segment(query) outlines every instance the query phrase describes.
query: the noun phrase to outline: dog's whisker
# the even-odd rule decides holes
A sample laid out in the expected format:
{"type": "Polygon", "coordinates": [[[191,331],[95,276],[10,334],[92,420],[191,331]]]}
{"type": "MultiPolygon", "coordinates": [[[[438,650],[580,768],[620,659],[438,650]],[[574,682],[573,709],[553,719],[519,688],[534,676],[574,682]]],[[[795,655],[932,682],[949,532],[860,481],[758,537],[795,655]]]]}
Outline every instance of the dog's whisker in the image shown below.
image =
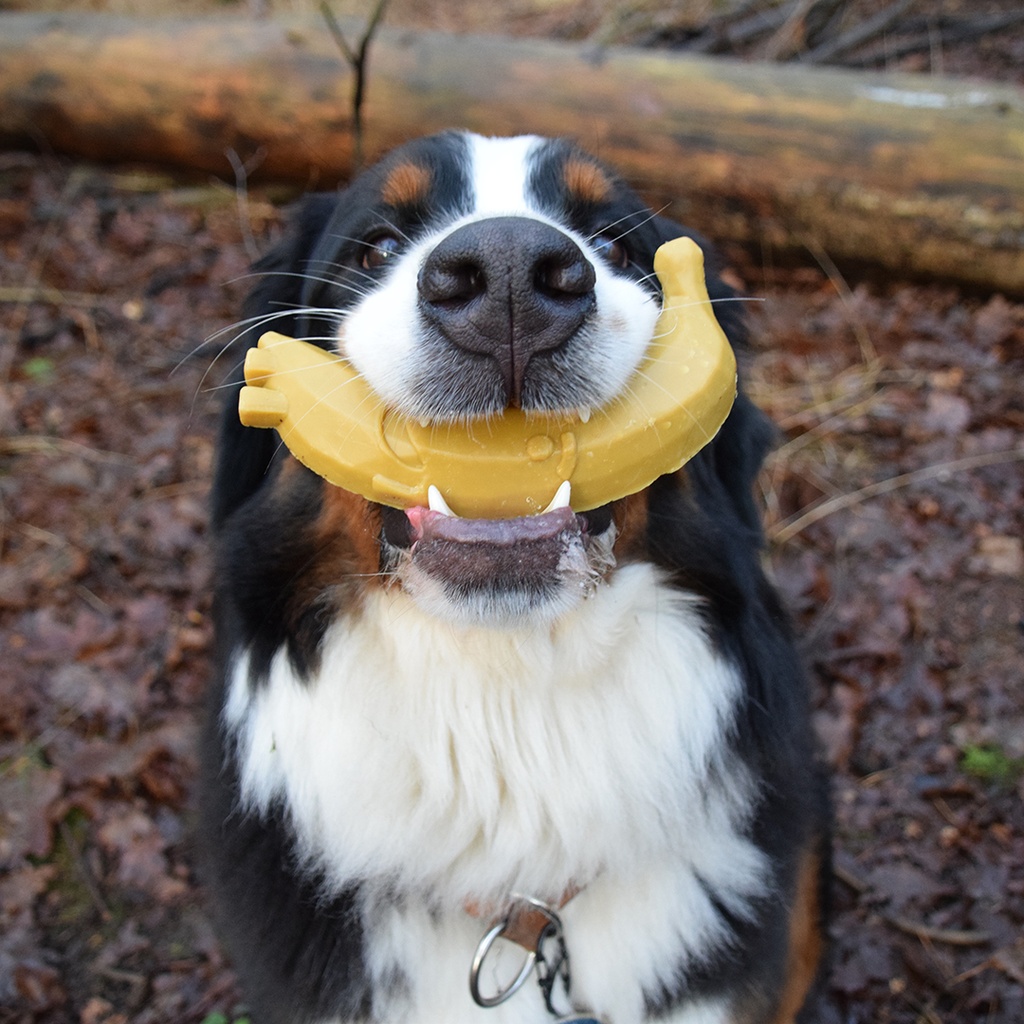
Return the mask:
{"type": "MultiPolygon", "coordinates": [[[[675,303],[667,306],[662,303],[661,312],[704,306],[712,306],[733,303],[759,303],[767,301],[761,297],[735,296],[726,296],[714,299],[702,299],[689,302],[675,303]]],[[[665,331],[661,332],[656,331],[652,336],[652,341],[656,341],[671,334],[672,328],[668,327],[665,331]]]]}
{"type": "MultiPolygon", "coordinates": [[[[282,318],[319,313],[337,315],[335,310],[290,307],[284,310],[262,314],[238,321],[216,331],[206,337],[196,351],[224,335],[234,332],[234,336],[221,348],[203,375],[204,379],[222,355],[246,334],[261,326],[282,318]]],[[[179,369],[185,360],[181,360],[174,369],[179,369]]]]}
{"type": "Polygon", "coordinates": [[[586,238],[588,242],[603,234],[607,234],[616,226],[635,217],[642,217],[639,221],[631,225],[624,231],[613,237],[611,241],[618,241],[658,217],[671,204],[667,203],[657,210],[640,210],[627,214],[608,224],[586,238]]]}
{"type": "Polygon", "coordinates": [[[246,281],[255,278],[297,278],[301,281],[310,281],[351,292],[356,296],[361,297],[370,294],[370,289],[336,278],[326,278],[322,275],[292,270],[254,270],[249,273],[245,273],[231,280],[228,284],[241,281],[246,281]]]}
{"type": "Polygon", "coordinates": [[[305,272],[270,270],[264,271],[251,271],[231,279],[226,283],[231,284],[254,279],[264,279],[276,277],[289,278],[296,278],[301,280],[325,284],[332,286],[345,287],[346,283],[336,279],[312,274],[305,272]]]}
{"type": "Polygon", "coordinates": [[[604,224],[598,229],[586,237],[586,242],[591,242],[601,234],[605,234],[617,226],[633,218],[639,217],[644,218],[644,222],[650,218],[651,211],[646,208],[640,208],[631,211],[612,221],[604,224]]]}
{"type": "Polygon", "coordinates": [[[212,333],[204,341],[204,345],[228,333],[236,332],[236,337],[228,344],[232,344],[244,334],[252,331],[264,324],[270,323],[281,319],[318,316],[337,318],[338,312],[337,308],[325,307],[297,306],[289,305],[287,308],[246,318],[232,323],[212,333]]]}
{"type": "Polygon", "coordinates": [[[662,305],[662,312],[704,306],[712,306],[733,303],[762,303],[766,301],[764,297],[748,296],[724,296],[716,298],[699,299],[685,302],[676,302],[669,305],[662,305]]]}
{"type": "MultiPolygon", "coordinates": [[[[227,333],[236,332],[219,349],[205,369],[193,392],[190,415],[194,415],[196,401],[201,393],[207,393],[205,383],[219,361],[241,338],[255,329],[282,318],[298,315],[332,314],[336,316],[336,311],[327,309],[316,309],[312,307],[301,307],[297,310],[292,308],[251,317],[234,323],[211,334],[201,344],[206,345],[227,333]]],[[[184,358],[171,370],[172,374],[185,362],[184,358]]],[[[232,367],[232,371],[238,368],[238,362],[232,367]]]]}
{"type": "Polygon", "coordinates": [[[190,420],[194,415],[197,401],[200,394],[204,392],[204,388],[205,382],[216,364],[225,354],[231,348],[234,338],[223,345],[207,366],[196,385],[193,391],[189,413],[190,420]]]}
{"type": "Polygon", "coordinates": [[[376,276],[361,268],[336,261],[323,259],[309,261],[306,265],[310,267],[318,267],[320,272],[335,271],[339,276],[330,280],[339,285],[345,284],[356,294],[370,294],[379,282],[376,276]],[[354,276],[363,280],[355,283],[343,282],[342,277],[354,276]]]}
{"type": "MultiPolygon", "coordinates": [[[[204,394],[210,394],[225,390],[237,389],[245,385],[245,380],[231,380],[202,390],[204,394]]],[[[275,370],[274,376],[279,377],[308,372],[308,367],[293,367],[275,370]]],[[[304,337],[300,340],[312,343],[317,342],[331,342],[337,340],[332,337],[304,337]]],[[[238,361],[232,369],[236,368],[244,363],[244,359],[238,361]]]]}
{"type": "Polygon", "coordinates": [[[409,235],[390,219],[380,214],[380,221],[390,228],[400,237],[405,241],[411,244],[414,244],[414,239],[409,235]]]}
{"type": "MultiPolygon", "coordinates": [[[[363,246],[376,249],[377,247],[370,241],[364,238],[339,234],[332,232],[330,236],[340,241],[353,243],[359,246],[363,246]]],[[[392,224],[385,217],[380,217],[380,220],[388,227],[395,231],[400,236],[402,240],[410,244],[414,244],[414,240],[407,234],[392,224]]]]}
{"type": "MultiPolygon", "coordinates": [[[[231,349],[238,340],[255,327],[268,323],[280,317],[286,317],[293,314],[293,309],[260,315],[235,323],[215,332],[204,339],[199,349],[227,333],[235,332],[234,336],[222,345],[214,357],[210,361],[200,378],[193,393],[190,415],[194,415],[195,405],[199,394],[204,392],[205,381],[221,358],[231,349]]],[[[172,374],[182,366],[188,357],[186,357],[171,370],[172,374]]]]}

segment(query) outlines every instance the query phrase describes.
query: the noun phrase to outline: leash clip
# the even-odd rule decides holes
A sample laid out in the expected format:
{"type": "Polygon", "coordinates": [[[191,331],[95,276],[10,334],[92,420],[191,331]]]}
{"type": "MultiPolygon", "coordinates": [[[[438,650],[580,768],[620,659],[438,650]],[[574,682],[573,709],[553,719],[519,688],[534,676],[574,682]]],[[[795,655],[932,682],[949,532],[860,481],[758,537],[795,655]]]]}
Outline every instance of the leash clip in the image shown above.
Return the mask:
{"type": "Polygon", "coordinates": [[[562,981],[564,993],[568,999],[571,981],[568,951],[559,921],[556,927],[547,928],[540,937],[535,954],[535,965],[539,984],[548,1012],[554,1016],[560,1017],[553,1004],[554,985],[558,980],[562,981]]]}

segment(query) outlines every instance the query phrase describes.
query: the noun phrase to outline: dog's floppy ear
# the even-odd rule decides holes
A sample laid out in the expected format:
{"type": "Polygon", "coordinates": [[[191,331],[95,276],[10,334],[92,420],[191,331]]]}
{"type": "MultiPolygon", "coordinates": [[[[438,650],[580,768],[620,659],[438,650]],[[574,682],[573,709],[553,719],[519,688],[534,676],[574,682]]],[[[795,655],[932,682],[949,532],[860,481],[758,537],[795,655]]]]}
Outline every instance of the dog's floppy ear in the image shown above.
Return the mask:
{"type": "MultiPolygon", "coordinates": [[[[242,357],[264,332],[272,329],[288,335],[295,334],[300,317],[297,311],[304,305],[305,274],[321,234],[339,200],[335,194],[310,195],[294,210],[287,234],[253,266],[259,279],[244,303],[242,324],[249,324],[232,342],[231,349],[238,361],[226,383],[240,386],[243,379],[242,357]]],[[[218,530],[229,515],[260,488],[279,443],[275,431],[243,427],[239,419],[237,409],[238,387],[232,386],[227,389],[228,398],[222,413],[212,499],[211,517],[214,530],[218,530]]]]}
{"type": "Polygon", "coordinates": [[[774,444],[776,432],[770,421],[750,400],[743,391],[744,365],[749,335],[744,310],[743,296],[721,278],[724,262],[715,247],[700,234],[659,215],[653,222],[661,243],[683,235],[692,238],[704,252],[706,283],[714,314],[737,354],[740,390],[730,414],[716,439],[698,458],[709,465],[724,488],[744,525],[761,534],[761,516],[753,497],[754,484],[765,457],[774,444]]]}

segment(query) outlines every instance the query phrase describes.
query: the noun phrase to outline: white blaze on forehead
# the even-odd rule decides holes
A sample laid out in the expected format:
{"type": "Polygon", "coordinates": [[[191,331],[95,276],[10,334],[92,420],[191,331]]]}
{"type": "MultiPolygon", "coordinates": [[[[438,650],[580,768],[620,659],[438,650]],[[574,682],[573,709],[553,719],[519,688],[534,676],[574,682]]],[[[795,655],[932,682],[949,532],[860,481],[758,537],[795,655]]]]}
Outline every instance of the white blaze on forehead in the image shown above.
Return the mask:
{"type": "Polygon", "coordinates": [[[536,136],[522,136],[511,138],[491,138],[472,135],[468,137],[471,161],[471,187],[473,191],[473,215],[530,214],[538,212],[535,205],[530,202],[527,185],[532,163],[531,156],[543,140],[536,136]]]}

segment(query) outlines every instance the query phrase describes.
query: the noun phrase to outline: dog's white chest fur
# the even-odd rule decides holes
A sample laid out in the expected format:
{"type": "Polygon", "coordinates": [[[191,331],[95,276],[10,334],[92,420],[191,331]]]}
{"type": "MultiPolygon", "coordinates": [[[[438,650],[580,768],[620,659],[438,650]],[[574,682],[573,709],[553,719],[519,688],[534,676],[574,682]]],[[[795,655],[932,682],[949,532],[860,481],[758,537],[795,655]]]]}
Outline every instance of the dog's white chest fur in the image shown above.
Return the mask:
{"type": "MultiPolygon", "coordinates": [[[[741,918],[763,890],[764,856],[740,835],[756,795],[748,774],[725,752],[740,683],[736,673],[708,642],[697,601],[668,587],[650,565],[623,566],[574,612],[553,626],[509,631],[456,629],[426,614],[397,588],[370,594],[361,612],[332,626],[315,680],[298,681],[283,651],[275,658],[268,681],[251,689],[246,658],[239,657],[225,710],[226,723],[236,740],[243,801],[253,810],[285,806],[302,856],[333,885],[362,885],[368,966],[379,981],[376,990],[383,1019],[428,1023],[550,1021],[532,984],[497,1010],[480,1010],[469,1000],[466,977],[476,943],[489,923],[465,912],[467,904],[496,906],[515,891],[554,901],[574,886],[582,889],[563,911],[573,970],[573,994],[580,1004],[619,1024],[641,1019],[644,999],[666,981],[657,970],[679,967],[725,928],[710,896],[741,918]]],[[[722,1008],[693,1005],[672,1020],[721,1021],[722,1008]]]]}

